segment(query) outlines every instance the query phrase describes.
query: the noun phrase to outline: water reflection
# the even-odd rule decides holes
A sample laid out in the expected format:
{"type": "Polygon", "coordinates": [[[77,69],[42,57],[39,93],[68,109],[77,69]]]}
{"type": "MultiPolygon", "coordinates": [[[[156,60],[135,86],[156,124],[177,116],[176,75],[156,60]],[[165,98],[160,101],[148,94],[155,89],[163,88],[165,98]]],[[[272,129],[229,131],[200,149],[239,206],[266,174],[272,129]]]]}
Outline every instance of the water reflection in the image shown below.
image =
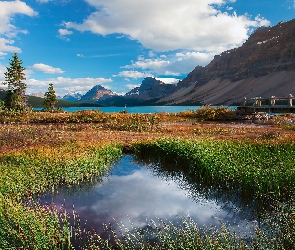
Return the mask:
{"type": "Polygon", "coordinates": [[[128,227],[130,221],[137,227],[144,227],[147,223],[147,219],[155,219],[157,218],[166,219],[173,222],[178,220],[179,216],[184,217],[189,216],[200,226],[206,225],[207,226],[213,225],[218,227],[221,221],[231,225],[235,228],[246,226],[252,218],[240,213],[240,208],[236,206],[233,202],[217,199],[216,197],[205,195],[202,189],[198,188],[199,184],[192,185],[181,172],[177,173],[172,171],[170,176],[166,171],[162,172],[155,166],[135,161],[132,156],[126,155],[117,162],[109,173],[91,186],[89,185],[85,188],[74,189],[68,188],[60,189],[55,195],[49,194],[41,199],[41,203],[50,203],[52,200],[59,209],[64,202],[67,208],[71,208],[73,203],[76,212],[80,217],[82,224],[87,220],[87,227],[95,229],[98,233],[102,233],[103,229],[102,224],[111,222],[114,226],[114,220],[122,222],[128,227]]]}

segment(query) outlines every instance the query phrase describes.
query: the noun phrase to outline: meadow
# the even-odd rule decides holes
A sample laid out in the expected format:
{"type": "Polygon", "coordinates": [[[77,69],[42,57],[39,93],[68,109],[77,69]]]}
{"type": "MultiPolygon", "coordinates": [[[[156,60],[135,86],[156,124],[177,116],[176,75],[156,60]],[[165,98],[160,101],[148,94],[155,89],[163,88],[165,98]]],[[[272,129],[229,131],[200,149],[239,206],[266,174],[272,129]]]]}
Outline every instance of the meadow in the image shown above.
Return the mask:
{"type": "Polygon", "coordinates": [[[278,115],[270,121],[257,124],[250,122],[243,123],[235,120],[235,113],[225,108],[205,107],[201,110],[183,112],[175,114],[161,113],[149,114],[106,113],[99,111],[81,111],[72,113],[60,112],[38,112],[16,113],[1,111],[0,123],[0,249],[73,249],[120,249],[295,249],[295,209],[294,205],[295,175],[294,157],[295,153],[294,137],[295,139],[294,119],[293,115],[278,115]],[[88,183],[101,175],[125,152],[134,153],[137,157],[162,164],[171,164],[180,169],[184,166],[188,172],[203,181],[219,187],[225,192],[235,189],[243,198],[246,194],[267,207],[268,213],[262,220],[263,224],[255,229],[255,233],[244,239],[224,227],[220,229],[198,227],[195,221],[184,219],[181,225],[174,225],[168,221],[153,221],[146,231],[136,228],[130,231],[121,224],[121,236],[109,228],[111,243],[94,232],[83,230],[77,215],[66,210],[61,211],[34,203],[31,198],[39,194],[52,191],[61,186],[76,186],[88,183]],[[70,222],[74,218],[74,228],[70,222]]]}

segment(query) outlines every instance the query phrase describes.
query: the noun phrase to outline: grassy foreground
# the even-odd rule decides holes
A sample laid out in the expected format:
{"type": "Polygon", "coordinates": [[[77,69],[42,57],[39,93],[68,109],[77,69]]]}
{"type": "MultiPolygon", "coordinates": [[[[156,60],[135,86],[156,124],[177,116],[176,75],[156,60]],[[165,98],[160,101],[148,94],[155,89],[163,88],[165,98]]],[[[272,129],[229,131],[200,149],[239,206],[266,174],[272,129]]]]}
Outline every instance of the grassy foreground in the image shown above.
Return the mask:
{"type": "Polygon", "coordinates": [[[136,227],[129,231],[121,224],[121,236],[110,230],[110,236],[113,240],[114,246],[93,232],[85,232],[88,237],[78,249],[295,249],[295,210],[293,202],[295,191],[295,170],[294,165],[295,147],[292,139],[295,135],[292,123],[279,122],[288,125],[288,129],[276,125],[264,126],[199,122],[207,118],[220,120],[220,114],[225,113],[227,118],[232,113],[222,109],[216,111],[207,108],[198,112],[193,111],[180,114],[135,115],[122,113],[106,114],[99,111],[83,111],[75,113],[55,113],[37,112],[25,114],[11,113],[1,114],[0,141],[0,210],[0,249],[72,249],[73,237],[81,234],[81,228],[76,227],[73,233],[69,221],[69,214],[45,207],[38,207],[25,201],[32,196],[65,185],[78,185],[104,172],[113,161],[122,155],[123,144],[132,148],[138,156],[175,164],[180,167],[185,166],[189,172],[226,189],[239,189],[242,195],[246,193],[252,195],[254,199],[265,201],[272,199],[288,201],[285,203],[277,203],[272,215],[264,219],[264,232],[259,228],[248,238],[241,238],[226,229],[200,229],[194,220],[184,219],[179,225],[174,225],[168,221],[151,222],[146,231],[136,227]]]}

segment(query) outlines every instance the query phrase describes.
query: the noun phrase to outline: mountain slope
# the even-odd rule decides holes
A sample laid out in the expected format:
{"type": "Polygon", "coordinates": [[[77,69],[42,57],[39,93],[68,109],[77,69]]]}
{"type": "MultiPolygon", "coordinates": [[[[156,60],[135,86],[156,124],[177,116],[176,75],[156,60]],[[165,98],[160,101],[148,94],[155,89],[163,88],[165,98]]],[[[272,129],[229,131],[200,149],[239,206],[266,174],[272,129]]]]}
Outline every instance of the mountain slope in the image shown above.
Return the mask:
{"type": "Polygon", "coordinates": [[[201,102],[205,104],[209,103],[214,104],[229,104],[239,102],[244,96],[249,98],[259,96],[263,97],[276,96],[286,96],[289,94],[295,94],[295,19],[285,23],[281,23],[272,27],[265,27],[257,29],[241,47],[232,50],[226,51],[217,56],[205,67],[197,66],[184,80],[179,83],[175,92],[157,101],[168,104],[179,104],[184,103],[189,104],[193,104],[201,102]]]}

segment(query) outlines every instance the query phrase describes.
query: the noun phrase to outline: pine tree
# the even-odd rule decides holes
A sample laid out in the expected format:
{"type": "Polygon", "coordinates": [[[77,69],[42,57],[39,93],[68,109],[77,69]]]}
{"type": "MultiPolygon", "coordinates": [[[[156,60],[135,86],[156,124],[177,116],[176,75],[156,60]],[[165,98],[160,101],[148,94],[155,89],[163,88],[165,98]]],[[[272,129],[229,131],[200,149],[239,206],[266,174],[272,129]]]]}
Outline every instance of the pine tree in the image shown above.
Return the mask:
{"type": "Polygon", "coordinates": [[[45,99],[43,103],[44,110],[47,111],[54,111],[52,110],[56,109],[55,104],[57,103],[57,99],[54,88],[52,83],[50,83],[48,88],[48,92],[45,93],[45,99]]]}
{"type": "Polygon", "coordinates": [[[10,67],[6,67],[7,70],[4,74],[6,81],[2,83],[9,86],[8,87],[6,91],[5,106],[5,107],[10,110],[18,110],[22,111],[26,109],[27,105],[26,92],[26,84],[22,81],[26,80],[24,72],[25,68],[20,65],[23,63],[18,57],[17,53],[15,53],[9,61],[10,67]]]}

